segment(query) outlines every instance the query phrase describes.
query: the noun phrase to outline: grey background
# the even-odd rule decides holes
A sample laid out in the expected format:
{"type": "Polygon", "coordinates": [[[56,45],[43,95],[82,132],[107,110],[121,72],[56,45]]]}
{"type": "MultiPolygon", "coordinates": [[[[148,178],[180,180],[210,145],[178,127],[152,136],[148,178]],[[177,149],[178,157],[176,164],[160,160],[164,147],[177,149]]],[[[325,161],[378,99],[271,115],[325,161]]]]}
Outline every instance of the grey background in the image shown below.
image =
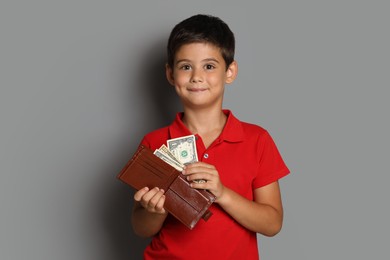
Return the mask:
{"type": "Polygon", "coordinates": [[[389,123],[389,72],[390,66],[389,5],[387,1],[243,1],[97,1],[87,0],[37,1],[0,1],[0,69],[1,73],[0,112],[0,258],[5,260],[38,259],[139,259],[147,240],[138,239],[132,232],[129,222],[132,194],[131,190],[114,178],[134,151],[144,133],[171,122],[176,111],[181,109],[173,91],[164,79],[165,44],[171,28],[178,22],[196,13],[207,13],[219,16],[227,22],[236,35],[239,75],[235,83],[227,87],[224,107],[229,108],[242,120],[260,124],[271,132],[292,174],[281,181],[285,212],[283,231],[274,238],[258,237],[262,259],[384,259],[388,256],[389,212],[388,199],[389,123]]]}

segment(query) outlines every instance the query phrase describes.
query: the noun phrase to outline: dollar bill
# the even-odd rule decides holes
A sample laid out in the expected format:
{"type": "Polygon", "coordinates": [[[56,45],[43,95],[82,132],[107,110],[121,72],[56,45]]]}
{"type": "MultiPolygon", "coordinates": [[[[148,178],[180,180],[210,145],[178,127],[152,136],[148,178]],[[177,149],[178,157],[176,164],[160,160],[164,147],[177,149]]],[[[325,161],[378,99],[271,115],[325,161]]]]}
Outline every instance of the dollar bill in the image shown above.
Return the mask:
{"type": "Polygon", "coordinates": [[[185,165],[190,163],[197,162],[198,160],[196,146],[195,136],[193,135],[188,135],[190,136],[178,137],[180,138],[169,139],[167,142],[167,146],[169,150],[181,163],[185,165]]]}
{"type": "Polygon", "coordinates": [[[162,152],[158,149],[157,148],[154,152],[155,155],[164,161],[168,164],[175,168],[176,170],[181,171],[183,170],[183,167],[179,164],[170,158],[169,157],[169,156],[162,152]]]}
{"type": "Polygon", "coordinates": [[[170,159],[174,161],[183,168],[184,166],[184,164],[183,164],[169,151],[168,147],[164,144],[158,149],[164,154],[167,155],[170,159]]]}
{"type": "MultiPolygon", "coordinates": [[[[167,140],[168,148],[164,143],[160,148],[155,150],[154,154],[167,163],[176,169],[180,171],[184,170],[184,165],[190,163],[198,161],[196,146],[195,135],[191,135],[168,140],[167,140]]],[[[198,180],[193,180],[194,183],[205,183],[207,180],[200,179],[198,180]]]]}

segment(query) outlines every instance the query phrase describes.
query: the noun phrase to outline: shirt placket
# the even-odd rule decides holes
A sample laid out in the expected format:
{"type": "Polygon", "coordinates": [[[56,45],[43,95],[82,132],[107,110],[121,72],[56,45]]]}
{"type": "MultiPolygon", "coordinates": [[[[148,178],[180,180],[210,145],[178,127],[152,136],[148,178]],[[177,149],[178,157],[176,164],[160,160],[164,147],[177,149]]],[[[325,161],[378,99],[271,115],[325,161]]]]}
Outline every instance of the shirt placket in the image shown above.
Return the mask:
{"type": "Polygon", "coordinates": [[[209,163],[212,158],[213,152],[214,154],[215,147],[222,143],[222,140],[218,138],[215,142],[214,142],[207,148],[205,148],[204,144],[201,137],[199,135],[195,135],[195,137],[197,144],[198,161],[209,163]]]}

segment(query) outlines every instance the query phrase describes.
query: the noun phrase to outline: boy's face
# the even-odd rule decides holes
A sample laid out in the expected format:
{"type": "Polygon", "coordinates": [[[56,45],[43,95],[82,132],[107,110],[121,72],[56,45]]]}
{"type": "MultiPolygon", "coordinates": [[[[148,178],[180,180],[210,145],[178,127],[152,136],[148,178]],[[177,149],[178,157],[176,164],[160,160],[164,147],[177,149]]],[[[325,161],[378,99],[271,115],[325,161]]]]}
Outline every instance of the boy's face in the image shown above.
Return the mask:
{"type": "Polygon", "coordinates": [[[175,88],[185,107],[200,108],[207,108],[215,105],[222,106],[223,95],[224,91],[224,85],[233,82],[237,73],[237,65],[235,61],[226,69],[226,65],[219,48],[211,44],[203,43],[193,43],[183,45],[177,52],[175,56],[174,63],[172,68],[167,65],[166,70],[167,79],[175,88]]]}

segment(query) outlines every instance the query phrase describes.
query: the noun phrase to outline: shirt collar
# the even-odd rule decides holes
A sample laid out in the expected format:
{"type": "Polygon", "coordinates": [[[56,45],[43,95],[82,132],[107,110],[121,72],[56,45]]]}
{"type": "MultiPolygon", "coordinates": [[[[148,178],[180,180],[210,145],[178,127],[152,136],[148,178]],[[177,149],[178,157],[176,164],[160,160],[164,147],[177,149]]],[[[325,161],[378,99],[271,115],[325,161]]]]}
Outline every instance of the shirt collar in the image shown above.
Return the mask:
{"type": "MultiPolygon", "coordinates": [[[[243,129],[242,124],[233,114],[230,110],[222,110],[227,116],[227,121],[225,126],[222,132],[218,138],[221,140],[231,142],[240,142],[244,140],[244,133],[243,129]]],[[[178,112],[173,123],[169,127],[170,138],[177,138],[183,136],[190,135],[192,134],[187,128],[181,120],[184,114],[183,112],[178,112]]]]}

